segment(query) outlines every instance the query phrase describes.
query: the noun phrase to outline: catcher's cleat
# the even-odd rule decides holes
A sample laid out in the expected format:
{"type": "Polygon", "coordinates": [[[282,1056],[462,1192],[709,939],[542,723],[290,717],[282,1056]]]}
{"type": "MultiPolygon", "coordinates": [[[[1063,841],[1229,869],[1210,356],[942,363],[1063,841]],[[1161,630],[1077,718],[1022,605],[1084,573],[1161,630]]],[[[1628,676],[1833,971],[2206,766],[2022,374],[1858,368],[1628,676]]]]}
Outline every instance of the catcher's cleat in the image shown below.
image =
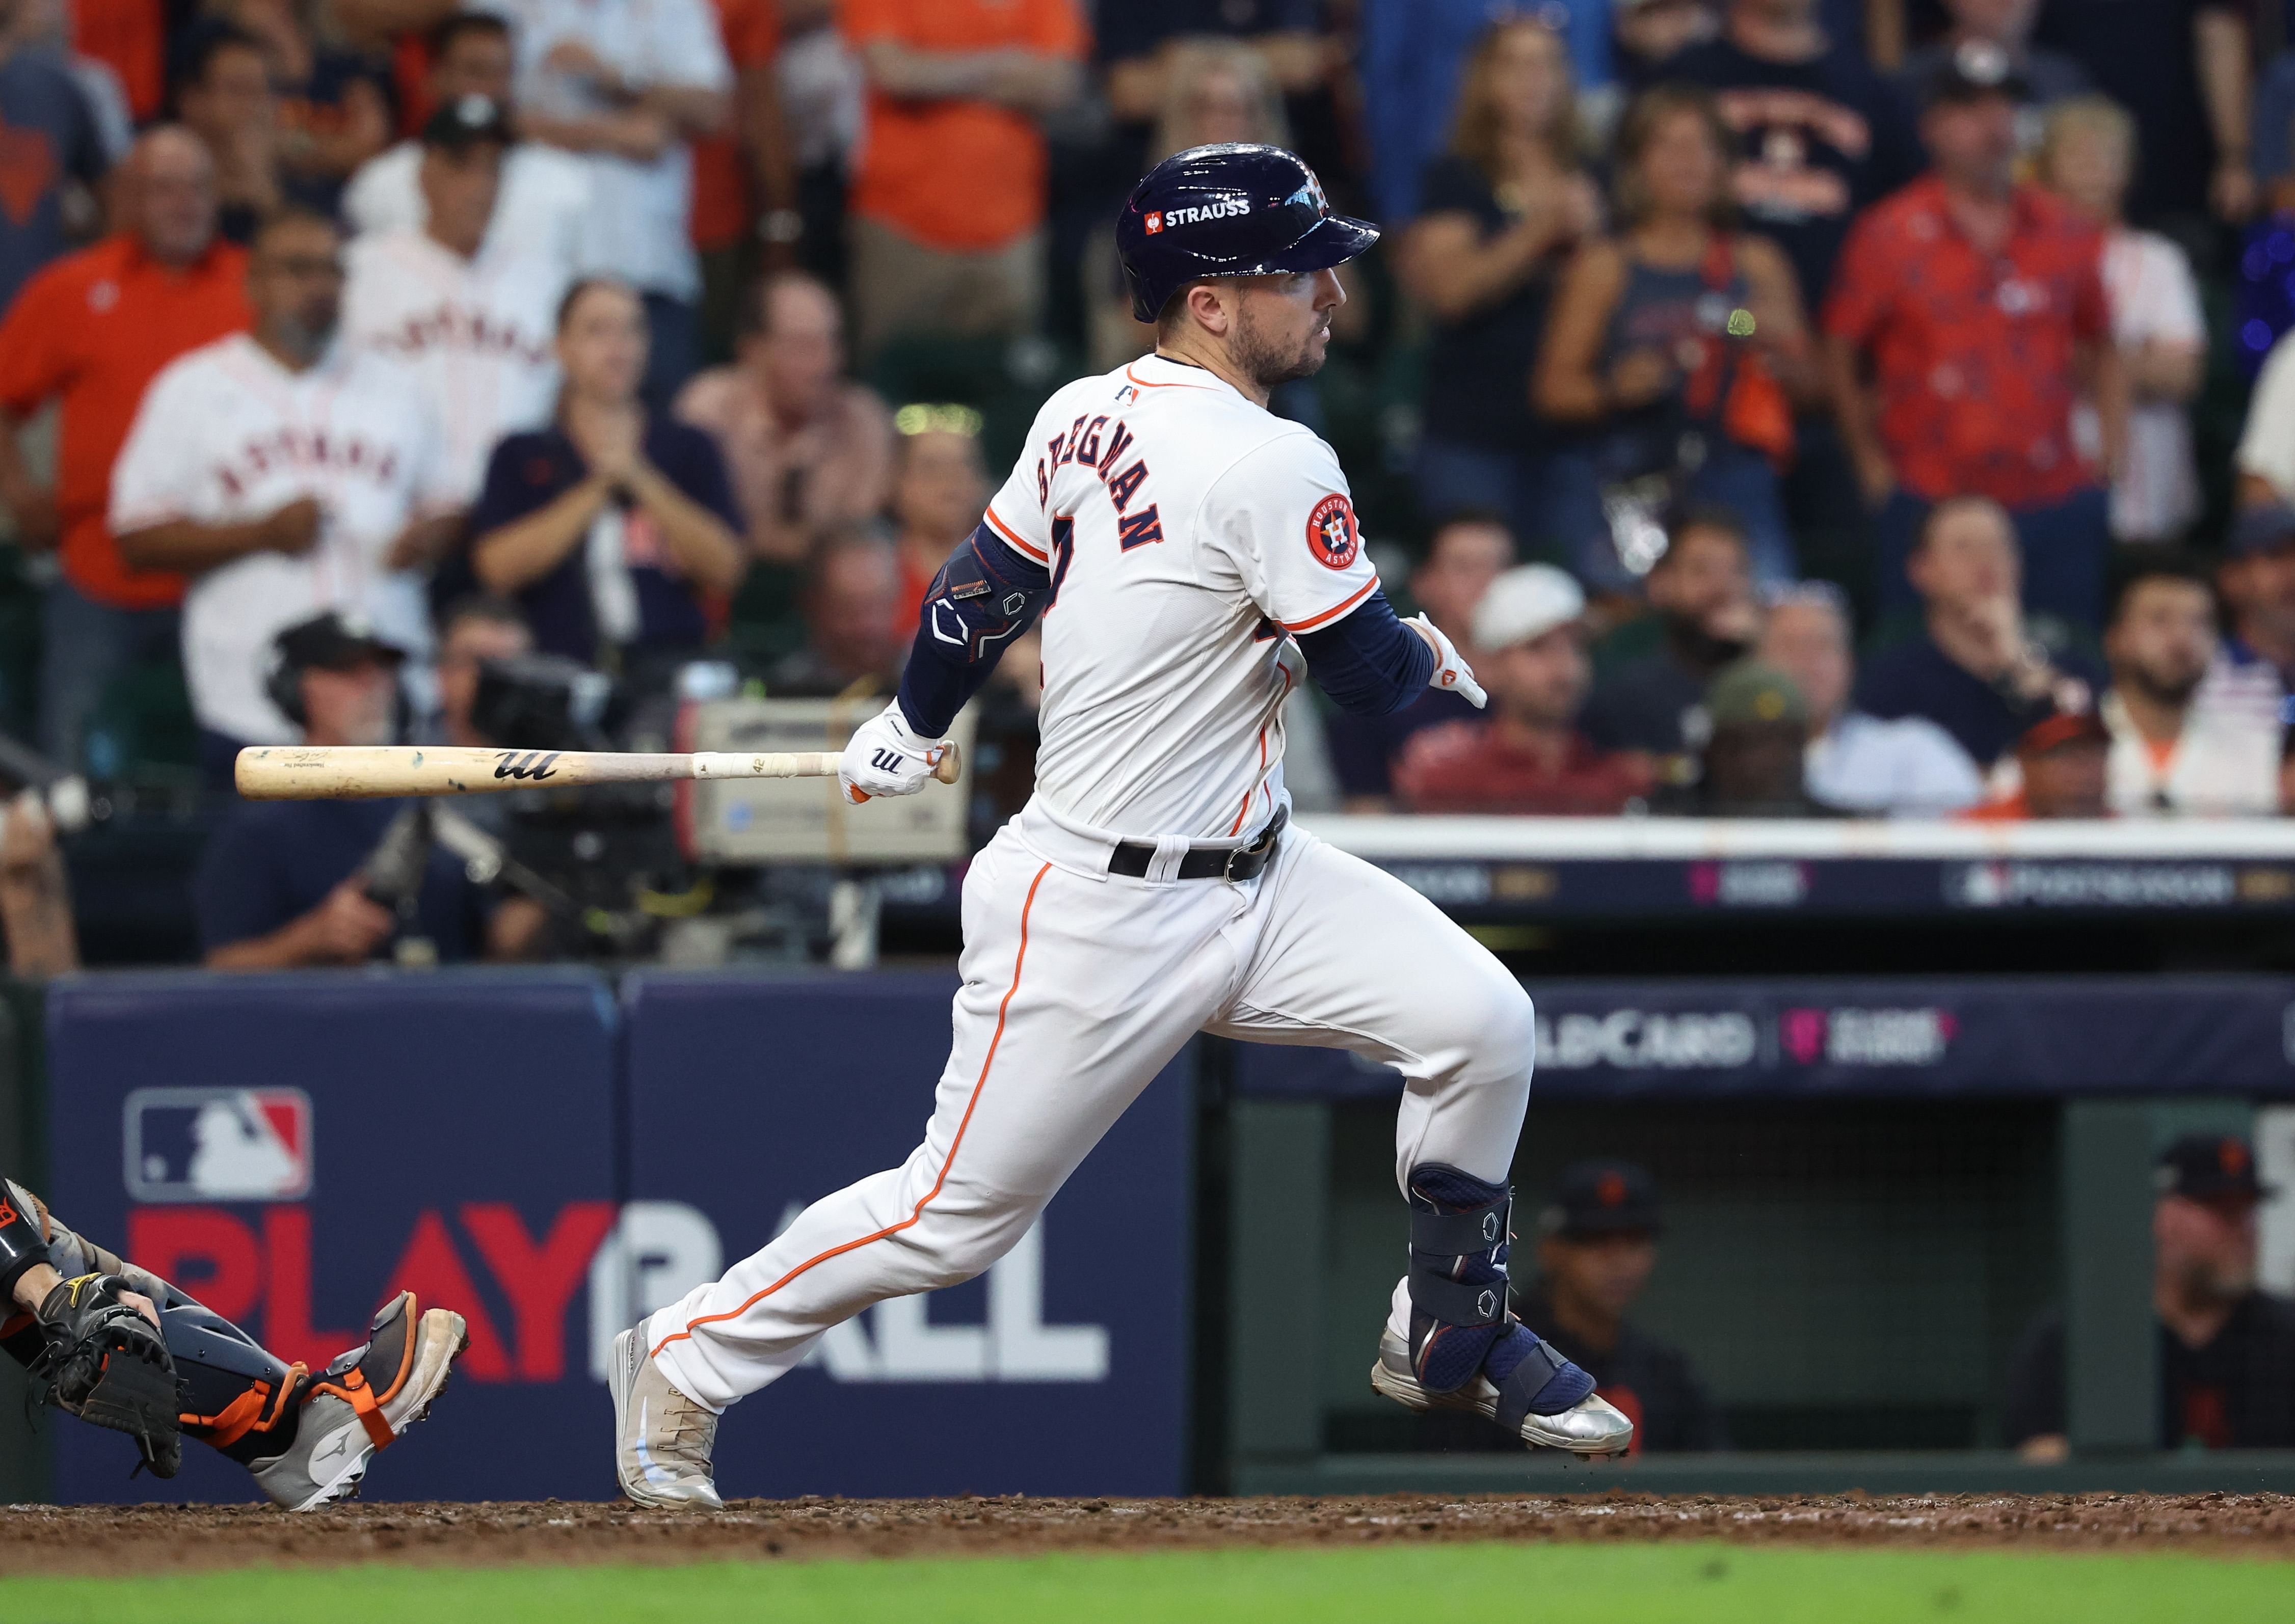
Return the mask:
{"type": "Polygon", "coordinates": [[[432,1403],[448,1384],[453,1362],[468,1345],[467,1325],[461,1315],[440,1308],[420,1311],[413,1292],[403,1292],[374,1318],[370,1342],[342,1354],[312,1379],[301,1397],[294,1439],[283,1453],[249,1465],[256,1481],[273,1503],[290,1511],[312,1510],[354,1497],[372,1456],[427,1415],[432,1403]]]}
{"type": "Polygon", "coordinates": [[[1443,1392],[1430,1391],[1417,1378],[1409,1345],[1389,1327],[1382,1333],[1378,1359],[1370,1370],[1373,1391],[1417,1411],[1439,1408],[1471,1411],[1515,1432],[1527,1446],[1559,1448],[1584,1457],[1596,1458],[1624,1454],[1631,1444],[1633,1424],[1623,1413],[1590,1391],[1557,1413],[1543,1415],[1525,1410],[1516,1419],[1500,1388],[1479,1373],[1460,1387],[1443,1392]]]}
{"type": "Polygon", "coordinates": [[[679,1392],[644,1347],[641,1327],[624,1331],[615,1342],[608,1378],[616,1417],[615,1455],[617,1476],[625,1496],[639,1506],[659,1508],[694,1507],[722,1509],[723,1502],[715,1485],[711,1457],[718,1416],[679,1392]]]}
{"type": "Polygon", "coordinates": [[[61,1282],[45,1297],[35,1316],[45,1343],[32,1367],[34,1377],[45,1381],[48,1401],[93,1424],[129,1434],[137,1443],[143,1466],[162,1479],[174,1477],[181,1465],[179,1408],[174,1364],[159,1330],[122,1298],[129,1288],[118,1276],[91,1273],[61,1282]]]}

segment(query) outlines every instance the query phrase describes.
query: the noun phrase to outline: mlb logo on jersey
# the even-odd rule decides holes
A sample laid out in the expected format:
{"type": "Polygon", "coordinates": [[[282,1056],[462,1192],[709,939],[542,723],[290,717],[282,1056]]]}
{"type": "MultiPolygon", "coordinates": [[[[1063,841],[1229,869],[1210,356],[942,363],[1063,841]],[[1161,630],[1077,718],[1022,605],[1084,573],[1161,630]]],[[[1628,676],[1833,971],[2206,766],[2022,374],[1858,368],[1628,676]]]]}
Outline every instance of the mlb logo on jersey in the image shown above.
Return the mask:
{"type": "Polygon", "coordinates": [[[313,1106],[307,1094],[299,1089],[158,1088],[133,1090],[124,1106],[125,1183],[131,1198],[148,1203],[298,1200],[309,1193],[312,1183],[313,1106]]]}
{"type": "Polygon", "coordinates": [[[1306,524],[1306,543],[1319,562],[1334,570],[1345,570],[1354,563],[1360,546],[1359,528],[1347,497],[1336,492],[1325,495],[1314,507],[1306,524]]]}

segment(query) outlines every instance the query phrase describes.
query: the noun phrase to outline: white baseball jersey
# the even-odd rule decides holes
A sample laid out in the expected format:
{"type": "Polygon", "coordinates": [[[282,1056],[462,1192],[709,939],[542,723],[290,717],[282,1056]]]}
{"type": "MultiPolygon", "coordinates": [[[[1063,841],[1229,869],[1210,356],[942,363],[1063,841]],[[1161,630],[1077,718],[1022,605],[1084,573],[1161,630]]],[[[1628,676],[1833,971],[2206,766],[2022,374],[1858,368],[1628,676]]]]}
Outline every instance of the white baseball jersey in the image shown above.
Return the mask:
{"type": "Polygon", "coordinates": [[[1027,447],[987,511],[987,521],[1008,543],[1051,568],[1055,590],[1041,619],[1044,675],[1036,795],[1058,813],[1091,827],[1136,837],[1227,838],[1254,830],[1282,803],[1283,701],[1305,678],[1305,661],[1289,634],[1330,625],[1365,601],[1379,583],[1362,550],[1345,480],[1332,449],[1303,426],[1275,417],[1206,370],[1152,355],[1059,389],[1039,412],[1027,447]]]}
{"type": "Polygon", "coordinates": [[[445,483],[465,503],[477,498],[493,448],[503,436],[540,427],[553,412],[560,376],[553,348],[556,312],[567,279],[550,259],[510,247],[485,249],[475,260],[463,258],[420,231],[406,231],[356,239],[348,248],[341,326],[347,342],[398,362],[427,392],[445,441],[445,483]]]}
{"type": "Polygon", "coordinates": [[[191,351],[162,371],[148,388],[112,474],[110,526],[116,535],[178,519],[219,525],[256,520],[303,496],[316,499],[325,513],[316,545],[298,557],[267,551],[247,555],[202,575],[191,586],[183,610],[184,657],[193,711],[203,725],[249,743],[291,742],[297,731],[262,693],[271,642],[280,629],[330,608],[364,614],[384,638],[423,660],[431,642],[421,577],[383,567],[388,546],[421,513],[455,505],[454,493],[442,485],[442,441],[423,391],[401,366],[339,343],[318,365],[290,372],[244,333],[191,351]]]}
{"type": "MultiPolygon", "coordinates": [[[[483,252],[510,247],[551,260],[560,276],[569,278],[587,268],[580,257],[589,224],[590,173],[577,156],[534,143],[519,143],[504,154],[496,203],[487,230],[483,252]]],[[[422,143],[411,140],[399,143],[359,167],[343,193],[342,214],[359,235],[422,228],[428,224],[428,206],[420,186],[422,143]]]]}

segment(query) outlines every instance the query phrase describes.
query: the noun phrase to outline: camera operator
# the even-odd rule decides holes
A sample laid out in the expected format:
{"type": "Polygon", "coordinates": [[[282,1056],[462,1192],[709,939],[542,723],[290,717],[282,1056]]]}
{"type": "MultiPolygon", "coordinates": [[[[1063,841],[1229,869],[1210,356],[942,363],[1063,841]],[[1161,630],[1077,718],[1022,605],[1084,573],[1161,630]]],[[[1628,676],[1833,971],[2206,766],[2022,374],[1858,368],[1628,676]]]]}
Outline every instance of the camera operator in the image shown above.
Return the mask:
{"type": "MultiPolygon", "coordinates": [[[[406,801],[385,800],[247,802],[236,806],[211,842],[194,882],[194,902],[206,964],[226,970],[355,964],[393,955],[406,962],[519,959],[540,935],[542,910],[520,898],[496,902],[470,879],[461,861],[411,830],[406,801]]],[[[380,639],[364,624],[330,612],[288,627],[275,640],[268,696],[314,746],[389,744],[399,730],[404,706],[397,674],[405,653],[380,639]]]]}
{"type": "Polygon", "coordinates": [[[428,735],[441,743],[465,747],[500,747],[509,741],[492,738],[473,719],[482,668],[487,662],[516,658],[534,652],[534,636],[521,611],[506,599],[474,594],[453,602],[440,617],[437,670],[439,711],[428,735]]]}

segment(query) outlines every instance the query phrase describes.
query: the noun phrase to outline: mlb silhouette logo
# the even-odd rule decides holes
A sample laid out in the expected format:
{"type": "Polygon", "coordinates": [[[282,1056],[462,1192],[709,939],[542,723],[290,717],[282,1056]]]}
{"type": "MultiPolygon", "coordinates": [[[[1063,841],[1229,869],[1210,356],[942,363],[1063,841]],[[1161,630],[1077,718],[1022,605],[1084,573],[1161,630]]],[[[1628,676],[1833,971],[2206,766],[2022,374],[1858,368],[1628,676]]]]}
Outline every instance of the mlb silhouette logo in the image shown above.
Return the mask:
{"type": "Polygon", "coordinates": [[[1146,232],[1149,234],[1160,233],[1164,227],[1164,215],[1159,211],[1150,211],[1146,214],[1144,223],[1146,232]]]}
{"type": "Polygon", "coordinates": [[[308,1095],[298,1089],[159,1088],[131,1091],[124,1107],[125,1183],[131,1198],[148,1203],[298,1200],[308,1194],[312,1182],[313,1107],[308,1095]]]}

